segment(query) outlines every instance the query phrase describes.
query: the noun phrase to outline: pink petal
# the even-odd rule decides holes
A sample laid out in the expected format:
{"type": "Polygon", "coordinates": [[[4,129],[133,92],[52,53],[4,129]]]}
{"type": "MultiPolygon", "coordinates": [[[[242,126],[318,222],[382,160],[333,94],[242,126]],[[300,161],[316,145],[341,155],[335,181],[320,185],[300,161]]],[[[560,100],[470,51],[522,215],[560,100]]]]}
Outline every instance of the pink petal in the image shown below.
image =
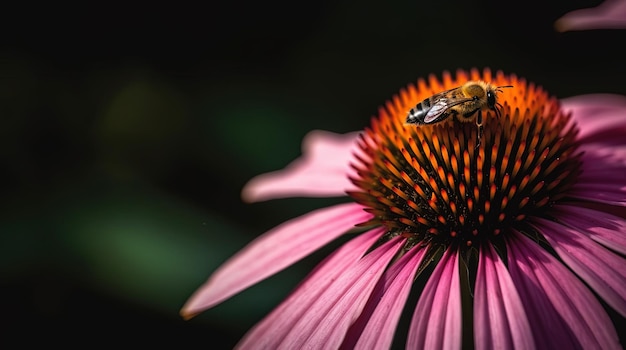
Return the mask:
{"type": "Polygon", "coordinates": [[[612,155],[610,150],[615,151],[615,147],[603,147],[607,150],[604,155],[595,148],[587,149],[582,158],[582,172],[578,177],[577,181],[568,193],[568,196],[589,201],[620,206],[626,206],[626,147],[624,151],[624,158],[620,158],[619,152],[614,152],[612,155]]]}
{"type": "Polygon", "coordinates": [[[508,266],[512,278],[522,299],[526,301],[525,307],[537,343],[547,348],[555,348],[571,349],[575,348],[590,349],[619,349],[619,340],[610,318],[591,291],[568,269],[540,246],[522,234],[514,231],[513,238],[507,242],[508,266]]]}
{"type": "Polygon", "coordinates": [[[619,131],[626,127],[626,97],[621,95],[611,94],[589,94],[563,99],[561,101],[561,106],[563,111],[567,113],[572,112],[573,121],[577,122],[580,128],[579,138],[585,140],[595,134],[608,133],[613,133],[617,138],[624,134],[619,131]]]}
{"type": "Polygon", "coordinates": [[[353,203],[348,203],[317,210],[295,219],[286,222],[257,238],[242,250],[232,257],[215,272],[204,285],[199,288],[181,310],[183,316],[189,318],[200,312],[217,304],[255,283],[268,277],[299,260],[343,234],[357,224],[367,220],[372,216],[364,211],[360,205],[353,203]]]}
{"type": "Polygon", "coordinates": [[[554,216],[558,221],[587,235],[594,240],[599,243],[622,254],[626,255],[626,220],[620,217],[605,212],[572,205],[566,205],[554,205],[553,210],[554,216]]]}
{"type": "Polygon", "coordinates": [[[626,163],[626,157],[622,160],[614,154],[609,156],[600,156],[596,154],[585,153],[582,158],[582,172],[578,177],[578,182],[591,184],[596,183],[606,183],[607,181],[617,185],[626,185],[626,163]]]}
{"type": "Polygon", "coordinates": [[[555,29],[560,32],[580,30],[607,29],[626,29],[626,1],[620,0],[606,0],[597,7],[571,11],[555,21],[555,29]]]}
{"type": "Polygon", "coordinates": [[[580,145],[580,150],[584,152],[583,157],[584,162],[590,162],[591,164],[586,171],[600,171],[596,165],[599,162],[613,166],[626,166],[626,143],[623,136],[624,132],[619,136],[615,136],[615,140],[610,144],[607,135],[602,135],[602,142],[586,142],[580,145]]]}
{"type": "Polygon", "coordinates": [[[587,184],[577,184],[568,192],[568,196],[574,198],[601,203],[620,206],[626,206],[626,196],[625,198],[626,188],[620,186],[616,186],[612,184],[599,184],[595,185],[587,184]]]}
{"type": "Polygon", "coordinates": [[[288,165],[285,169],[256,176],[245,185],[242,194],[243,200],[249,202],[263,201],[269,199],[302,196],[324,197],[333,196],[344,196],[346,191],[357,189],[347,177],[356,175],[354,170],[350,167],[350,163],[354,158],[354,152],[360,152],[357,145],[358,133],[338,134],[317,130],[309,133],[303,140],[303,155],[288,165]]]}
{"type": "Polygon", "coordinates": [[[476,280],[474,303],[474,332],[476,349],[530,349],[535,347],[532,333],[522,301],[508,272],[506,267],[491,245],[488,244],[480,249],[478,270],[476,280]]]}
{"type": "Polygon", "coordinates": [[[456,250],[448,249],[433,271],[420,297],[412,318],[407,341],[406,349],[460,349],[462,340],[461,292],[460,290],[458,254],[456,250]]]}
{"type": "Polygon", "coordinates": [[[415,274],[427,250],[415,247],[410,250],[388,269],[380,280],[358,320],[352,327],[341,347],[343,349],[387,349],[391,348],[396,328],[415,278],[415,274]]]}
{"type": "Polygon", "coordinates": [[[287,349],[337,349],[343,341],[347,331],[351,324],[357,319],[377,282],[392,258],[393,258],[404,241],[399,235],[366,255],[356,264],[345,270],[314,302],[305,314],[292,326],[290,331],[282,341],[280,347],[287,349]]]}
{"type": "Polygon", "coordinates": [[[533,224],[539,230],[565,263],[612,307],[622,315],[626,317],[626,260],[603,247],[577,230],[545,219],[533,218],[533,224]]]}
{"type": "Polygon", "coordinates": [[[287,298],[275,309],[252,329],[247,333],[237,346],[238,349],[276,349],[294,324],[306,314],[329,286],[344,275],[345,271],[351,269],[359,262],[362,257],[381,236],[385,232],[381,227],[362,234],[349,241],[319,264],[287,298]]]}

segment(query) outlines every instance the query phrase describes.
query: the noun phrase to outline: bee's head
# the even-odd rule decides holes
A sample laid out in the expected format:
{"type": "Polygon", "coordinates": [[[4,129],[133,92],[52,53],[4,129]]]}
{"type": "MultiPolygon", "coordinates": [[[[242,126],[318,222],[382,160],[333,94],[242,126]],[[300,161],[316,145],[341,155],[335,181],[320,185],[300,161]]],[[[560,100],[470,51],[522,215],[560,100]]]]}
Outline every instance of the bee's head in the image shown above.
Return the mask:
{"type": "Polygon", "coordinates": [[[496,96],[497,92],[502,92],[501,88],[512,88],[513,86],[508,85],[510,86],[499,86],[494,89],[492,88],[487,89],[487,95],[486,93],[487,101],[487,107],[497,112],[497,110],[496,106],[500,104],[497,103],[497,98],[496,96]]]}
{"type": "Polygon", "coordinates": [[[497,104],[497,100],[496,96],[497,92],[502,92],[501,88],[510,88],[514,86],[499,86],[494,89],[487,89],[487,95],[486,93],[487,100],[487,104],[488,108],[495,111],[497,117],[499,118],[500,116],[500,111],[498,107],[502,108],[502,105],[498,103],[497,104]]]}
{"type": "Polygon", "coordinates": [[[487,102],[488,108],[494,110],[497,102],[496,99],[496,90],[491,89],[487,89],[487,95],[486,93],[487,98],[487,102]]]}

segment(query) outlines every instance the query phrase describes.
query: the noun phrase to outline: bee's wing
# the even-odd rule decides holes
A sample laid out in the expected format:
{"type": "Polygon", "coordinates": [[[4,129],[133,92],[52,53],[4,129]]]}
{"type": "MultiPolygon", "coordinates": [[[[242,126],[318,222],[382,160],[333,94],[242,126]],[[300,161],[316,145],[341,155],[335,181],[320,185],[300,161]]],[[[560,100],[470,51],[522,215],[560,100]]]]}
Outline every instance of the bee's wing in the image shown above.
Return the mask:
{"type": "Polygon", "coordinates": [[[458,105],[474,100],[471,98],[453,98],[443,97],[442,93],[441,96],[437,96],[433,98],[434,102],[424,118],[424,123],[433,123],[437,121],[441,116],[443,114],[451,108],[458,105]]]}

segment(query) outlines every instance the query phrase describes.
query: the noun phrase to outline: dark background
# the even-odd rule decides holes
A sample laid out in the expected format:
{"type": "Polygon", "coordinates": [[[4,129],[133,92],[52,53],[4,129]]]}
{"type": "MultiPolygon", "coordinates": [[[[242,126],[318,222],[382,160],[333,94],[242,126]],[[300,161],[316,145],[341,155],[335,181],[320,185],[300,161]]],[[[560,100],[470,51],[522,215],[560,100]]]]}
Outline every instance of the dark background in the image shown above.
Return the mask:
{"type": "Polygon", "coordinates": [[[190,321],[182,321],[177,310],[217,266],[255,236],[289,218],[342,199],[288,199],[252,204],[241,203],[240,188],[254,175],[281,168],[300,154],[300,139],[313,128],[345,133],[363,128],[386,100],[416,78],[448,70],[490,67],[528,78],[560,98],[594,92],[624,93],[626,30],[556,33],[552,23],[567,11],[594,6],[601,1],[400,1],[270,2],[205,2],[200,5],[179,3],[134,5],[105,2],[79,6],[39,5],[26,8],[3,8],[0,21],[0,173],[1,184],[0,237],[1,306],[6,342],[73,345],[114,344],[232,347],[243,333],[279,302],[325,252],[321,252],[190,321]]]}

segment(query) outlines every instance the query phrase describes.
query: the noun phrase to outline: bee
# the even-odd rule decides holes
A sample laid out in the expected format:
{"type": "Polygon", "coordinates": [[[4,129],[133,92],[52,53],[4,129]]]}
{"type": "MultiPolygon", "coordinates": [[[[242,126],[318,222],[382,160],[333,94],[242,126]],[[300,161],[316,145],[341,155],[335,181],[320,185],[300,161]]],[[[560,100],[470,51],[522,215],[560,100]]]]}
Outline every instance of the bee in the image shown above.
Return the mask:
{"type": "Polygon", "coordinates": [[[483,120],[482,117],[482,111],[486,109],[493,110],[499,119],[500,113],[499,108],[503,108],[501,104],[497,102],[497,93],[502,92],[501,88],[508,88],[513,86],[497,86],[481,81],[469,81],[463,85],[452,89],[441,92],[423,100],[410,110],[406,119],[406,123],[420,125],[433,124],[441,122],[454,115],[460,122],[466,122],[471,120],[476,115],[476,124],[478,128],[478,137],[477,148],[480,144],[483,120]]]}

